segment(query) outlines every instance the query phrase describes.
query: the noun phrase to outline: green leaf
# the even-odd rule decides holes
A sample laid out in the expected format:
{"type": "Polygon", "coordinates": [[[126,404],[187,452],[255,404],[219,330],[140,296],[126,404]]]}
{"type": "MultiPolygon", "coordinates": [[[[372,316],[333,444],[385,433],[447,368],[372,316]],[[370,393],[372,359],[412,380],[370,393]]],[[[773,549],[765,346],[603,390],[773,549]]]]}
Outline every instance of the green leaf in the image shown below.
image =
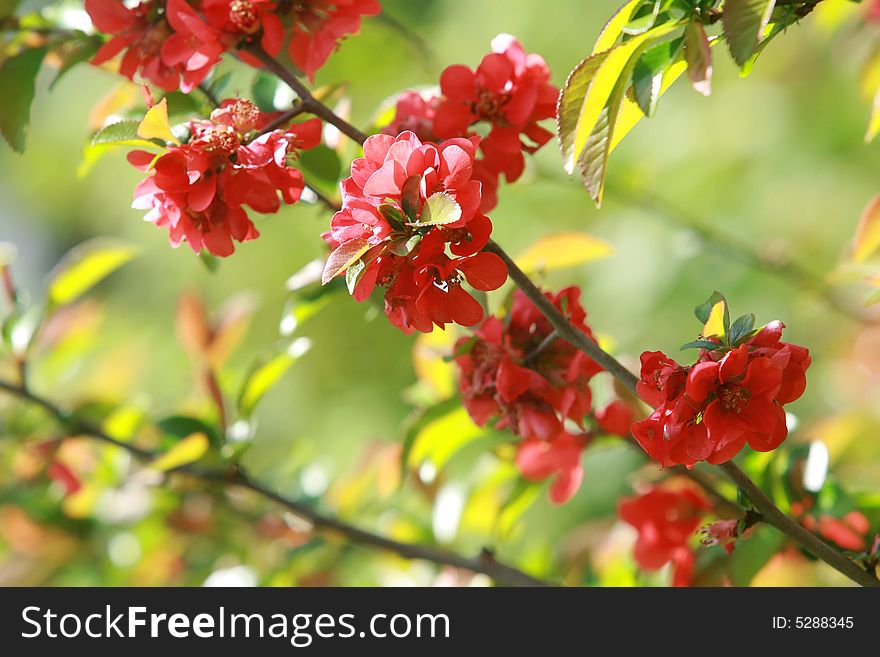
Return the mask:
{"type": "Polygon", "coordinates": [[[439,402],[423,410],[417,412],[408,424],[404,438],[400,462],[402,482],[406,481],[406,475],[411,464],[411,454],[416,441],[423,431],[433,423],[438,421],[460,408],[460,401],[456,396],[439,402]]]}
{"type": "Polygon", "coordinates": [[[232,73],[228,71],[215,77],[214,72],[211,74],[205,82],[206,88],[215,98],[219,98],[223,96],[224,91],[232,77],[232,73]]]}
{"type": "Polygon", "coordinates": [[[756,318],[754,314],[745,314],[734,320],[729,329],[729,340],[731,345],[735,345],[744,338],[748,336],[754,329],[756,318]]]}
{"type": "Polygon", "coordinates": [[[573,173],[576,156],[574,148],[574,137],[584,99],[598,70],[608,57],[608,51],[603,51],[580,62],[570,73],[563,87],[560,97],[558,107],[557,134],[566,168],[569,173],[573,173]]]}
{"type": "Polygon", "coordinates": [[[654,26],[658,18],[663,0],[650,0],[638,9],[628,23],[622,29],[623,34],[631,36],[642,34],[654,26]]]}
{"type": "Polygon", "coordinates": [[[404,213],[411,222],[418,222],[421,176],[414,175],[407,178],[401,188],[401,203],[404,213]]]}
{"type": "Polygon", "coordinates": [[[775,554],[783,547],[785,541],[782,535],[773,528],[766,526],[759,526],[750,538],[738,541],[735,549],[729,559],[729,567],[732,583],[736,586],[748,586],[752,580],[775,554]]]}
{"type": "Polygon", "coordinates": [[[275,105],[275,98],[279,82],[276,77],[265,72],[260,71],[255,77],[251,87],[253,99],[255,103],[262,112],[273,112],[277,109],[275,105]]]}
{"type": "Polygon", "coordinates": [[[210,443],[216,447],[220,447],[223,441],[220,433],[217,428],[206,423],[199,419],[192,417],[180,415],[174,415],[163,418],[157,422],[157,426],[168,439],[169,447],[173,444],[181,440],[194,433],[201,433],[208,436],[210,443]]]}
{"type": "Polygon", "coordinates": [[[715,290],[707,301],[701,304],[694,309],[694,314],[701,324],[708,322],[713,307],[720,301],[724,301],[726,297],[721,293],[715,290]]]}
{"type": "Polygon", "coordinates": [[[335,190],[341,173],[342,166],[339,156],[335,150],[321,144],[314,148],[303,151],[299,154],[298,166],[305,174],[310,185],[316,183],[329,190],[335,190]]]}
{"type": "Polygon", "coordinates": [[[330,303],[334,296],[333,292],[337,292],[341,288],[321,288],[322,292],[332,291],[313,298],[292,298],[286,303],[279,325],[279,333],[284,337],[288,337],[294,334],[303,322],[316,315],[330,303]]]}
{"type": "Polygon", "coordinates": [[[687,72],[693,87],[699,93],[707,97],[711,94],[712,62],[711,48],[709,40],[702,23],[696,20],[691,20],[684,33],[684,52],[687,63],[687,72]]]}
{"type": "Polygon", "coordinates": [[[48,296],[50,304],[57,306],[72,302],[98,283],[134,258],[138,252],[136,248],[125,242],[103,238],[94,238],[75,247],[67,253],[50,273],[48,285],[48,296]]]}
{"type": "Polygon", "coordinates": [[[681,351],[697,348],[700,349],[706,349],[708,352],[722,347],[724,345],[707,340],[699,339],[684,344],[680,348],[681,351]]]}
{"type": "Polygon", "coordinates": [[[643,113],[650,118],[654,115],[661,90],[664,74],[678,52],[682,44],[682,39],[676,39],[672,41],[648,48],[638,60],[633,70],[633,95],[643,113]]]}
{"type": "Polygon", "coordinates": [[[35,94],[35,81],[46,53],[46,48],[31,48],[5,60],[0,68],[0,132],[12,148],[19,153],[24,152],[27,123],[28,125],[31,105],[35,94]]]}
{"type": "Polygon", "coordinates": [[[383,217],[385,218],[394,230],[405,230],[406,218],[393,204],[386,203],[378,205],[378,210],[383,217]]]}
{"type": "Polygon", "coordinates": [[[668,23],[633,38],[611,51],[606,61],[600,66],[584,100],[575,135],[574,148],[578,155],[576,163],[585,187],[597,206],[602,206],[608,158],[610,154],[614,129],[636,64],[644,52],[679,25],[668,23]],[[594,102],[605,97],[605,104],[595,115],[595,121],[585,142],[579,147],[579,138],[594,112],[594,102]],[[617,69],[618,61],[614,59],[620,50],[627,58],[622,68],[617,69]],[[609,94],[606,94],[606,83],[612,83],[612,78],[616,78],[609,94]]]}
{"type": "Polygon", "coordinates": [[[140,138],[137,133],[140,122],[136,120],[123,120],[104,127],[93,136],[91,143],[92,146],[103,145],[118,145],[139,147],[146,148],[155,148],[160,145],[153,141],[140,138]]]}
{"type": "Polygon", "coordinates": [[[183,467],[199,460],[207,453],[210,447],[209,437],[203,433],[194,433],[179,441],[173,447],[149,464],[148,468],[165,472],[183,467]]]}
{"type": "Polygon", "coordinates": [[[245,378],[238,397],[237,404],[239,414],[246,419],[251,417],[257,405],[264,396],[281,378],[295,361],[308,350],[308,342],[303,337],[292,342],[286,349],[267,358],[262,358],[253,366],[245,378]]]}
{"type": "Polygon", "coordinates": [[[444,225],[456,222],[461,218],[462,212],[461,207],[451,195],[443,192],[439,192],[432,195],[428,198],[423,206],[418,222],[407,224],[411,226],[433,226],[444,225]]]}
{"type": "Polygon", "coordinates": [[[335,249],[329,256],[326,262],[322,275],[322,284],[326,285],[338,274],[359,259],[370,249],[371,245],[361,237],[344,243],[335,249]]]}
{"type": "Polygon", "coordinates": [[[604,110],[622,81],[625,90],[629,82],[629,77],[635,64],[634,55],[640,55],[648,45],[671,32],[678,26],[672,22],[654,28],[643,34],[634,37],[610,50],[596,70],[582,103],[574,131],[573,152],[577,159],[571,159],[566,162],[566,168],[571,174],[586,149],[604,110]]]}
{"type": "Polygon", "coordinates": [[[865,299],[864,303],[865,307],[870,307],[879,303],[880,303],[880,289],[877,289],[870,292],[865,299]]]}
{"type": "Polygon", "coordinates": [[[347,268],[345,273],[347,289],[352,296],[355,294],[355,290],[367,266],[361,258],[347,268]]]}
{"type": "MultiPolygon", "coordinates": [[[[634,90],[630,89],[624,98],[618,113],[618,117],[611,136],[609,152],[613,152],[623,139],[645,115],[634,98],[634,90]]],[[[669,88],[686,70],[686,65],[683,54],[680,50],[675,58],[663,74],[661,86],[658,96],[662,96],[669,88]]]]}
{"type": "Polygon", "coordinates": [[[725,0],[722,15],[723,30],[731,55],[736,63],[741,67],[745,66],[756,50],[759,43],[764,37],[766,29],[775,6],[775,0],[725,0]]]}

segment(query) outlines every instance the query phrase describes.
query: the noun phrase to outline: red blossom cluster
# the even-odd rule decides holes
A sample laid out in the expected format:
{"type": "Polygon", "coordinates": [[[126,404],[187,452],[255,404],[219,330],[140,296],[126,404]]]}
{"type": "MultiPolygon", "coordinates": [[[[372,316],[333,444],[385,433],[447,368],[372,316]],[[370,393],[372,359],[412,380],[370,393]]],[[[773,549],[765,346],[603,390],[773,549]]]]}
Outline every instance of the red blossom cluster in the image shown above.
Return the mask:
{"type": "Polygon", "coordinates": [[[398,136],[375,135],[365,140],[364,156],[353,161],[350,176],[341,183],[343,202],[341,210],[333,216],[330,230],[322,235],[333,249],[324,272],[324,282],[344,272],[351,294],[359,301],[365,300],[377,285],[385,288],[385,312],[392,324],[409,334],[414,330],[427,332],[452,322],[469,327],[479,323],[485,314],[481,305],[461,286],[464,280],[479,291],[498,289],[507,279],[507,268],[497,255],[481,251],[488,241],[492,228],[490,220],[479,212],[482,185],[473,178],[474,157],[479,139],[452,139],[439,143],[422,143],[414,133],[405,132],[398,136]]]}
{"type": "MultiPolygon", "coordinates": [[[[858,510],[849,511],[839,518],[829,513],[814,510],[814,497],[807,496],[800,500],[791,503],[791,515],[797,519],[804,527],[843,549],[855,552],[859,552],[867,550],[872,539],[870,520],[858,510]]],[[[873,540],[875,545],[880,541],[880,533],[873,540]]],[[[875,546],[871,551],[878,551],[875,546]]]]}
{"type": "MultiPolygon", "coordinates": [[[[494,419],[496,428],[507,428],[521,437],[516,462],[523,476],[530,480],[539,481],[556,476],[549,494],[555,503],[564,503],[577,491],[582,478],[581,453],[592,436],[584,423],[592,411],[591,379],[602,369],[593,360],[564,340],[558,337],[546,318],[523,292],[516,290],[509,315],[503,318],[493,316],[486,319],[471,338],[462,338],[456,345],[456,362],[459,367],[459,387],[464,405],[472,419],[481,427],[494,419]],[[581,430],[578,434],[566,429],[566,422],[581,430]]],[[[568,317],[571,323],[586,335],[592,336],[580,298],[580,290],[574,286],[546,296],[568,317]]],[[[612,431],[620,427],[625,410],[613,402],[603,410],[601,428],[612,431]]],[[[624,427],[631,422],[631,415],[624,418],[624,427]]]]}
{"type": "Polygon", "coordinates": [[[669,563],[673,564],[673,586],[689,586],[692,580],[694,553],[690,545],[691,539],[702,522],[705,513],[712,507],[702,494],[691,488],[653,487],[635,496],[621,500],[618,506],[618,516],[638,531],[638,537],[635,548],[635,558],[640,568],[649,571],[657,570],[669,563]]]}
{"type": "Polygon", "coordinates": [[[487,212],[497,205],[498,180],[502,174],[509,183],[521,177],[525,163],[523,152],[533,153],[550,140],[553,134],[539,125],[540,121],[555,117],[559,90],[550,83],[550,70],[539,55],[526,53],[519,42],[511,35],[501,34],[492,41],[493,52],[484,57],[475,71],[463,65],[453,65],[443,71],[440,81],[440,96],[423,97],[415,92],[405,92],[398,100],[395,117],[386,130],[391,134],[410,129],[425,140],[444,139],[469,136],[475,124],[488,123],[489,133],[480,143],[481,158],[475,164],[475,177],[483,183],[482,211],[487,212]]]}
{"type": "Polygon", "coordinates": [[[311,78],[327,60],[343,37],[360,31],[361,16],[378,14],[381,9],[378,0],[302,0],[292,3],[269,0],[202,0],[190,3],[185,0],[144,0],[132,6],[120,0],[85,0],[85,7],[97,30],[113,36],[98,52],[91,62],[97,65],[109,61],[124,51],[120,64],[120,72],[131,80],[136,73],[166,91],[181,90],[187,94],[203,81],[227,50],[239,50],[238,56],[255,66],[262,66],[260,60],[243,49],[247,46],[258,46],[272,56],[278,56],[289,33],[289,58],[311,78]]]}
{"type": "Polygon", "coordinates": [[[783,406],[800,398],[806,387],[806,371],[811,361],[807,348],[780,341],[784,324],[775,320],[738,346],[701,349],[697,363],[691,366],[682,366],[661,352],[644,352],[641,357],[641,379],[637,387],[640,397],[656,409],[649,418],[632,426],[633,435],[652,458],[663,466],[682,464],[690,467],[700,461],[718,464],[730,460],[747,444],[757,451],[772,451],[787,437],[787,425],[783,406]]]}
{"type": "Polygon", "coordinates": [[[280,207],[281,199],[289,205],[298,201],[304,187],[302,175],[288,163],[302,150],[316,146],[320,141],[321,121],[314,119],[279,130],[259,133],[275,116],[261,112],[248,100],[225,100],[209,119],[190,122],[191,139],[185,144],[171,147],[159,156],[143,151],[133,151],[127,158],[136,167],[151,174],[137,186],[132,207],[149,211],[144,219],[169,230],[170,243],[177,248],[185,239],[196,254],[205,249],[216,256],[228,256],[234,252],[233,240],[240,242],[255,239],[259,234],[245,211],[244,205],[260,213],[275,213],[280,207]]]}

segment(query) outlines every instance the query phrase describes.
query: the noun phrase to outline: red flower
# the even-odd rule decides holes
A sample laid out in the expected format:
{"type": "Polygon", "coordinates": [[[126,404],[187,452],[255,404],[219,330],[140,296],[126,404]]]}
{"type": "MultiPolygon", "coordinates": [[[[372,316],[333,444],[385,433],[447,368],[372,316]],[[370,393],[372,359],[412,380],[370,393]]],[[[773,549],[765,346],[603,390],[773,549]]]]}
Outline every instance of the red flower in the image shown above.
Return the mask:
{"type": "Polygon", "coordinates": [[[305,0],[296,4],[293,10],[295,18],[289,49],[290,59],[304,71],[311,81],[317,69],[321,68],[338,45],[341,39],[360,30],[361,17],[375,15],[382,11],[378,0],[305,0]]]}
{"type": "MultiPolygon", "coordinates": [[[[585,420],[591,412],[590,379],[602,369],[586,355],[555,335],[551,325],[524,293],[518,290],[514,293],[510,314],[503,320],[494,316],[486,319],[471,338],[462,338],[455,347],[456,361],[459,367],[459,387],[465,407],[476,424],[483,426],[493,420],[496,428],[508,428],[523,439],[518,448],[517,465],[525,478],[536,481],[556,476],[550,491],[551,500],[559,504],[566,501],[578,490],[583,474],[579,456],[592,436],[585,428],[585,420]],[[576,436],[566,429],[566,421],[581,428],[584,432],[576,436]]],[[[585,322],[586,314],[580,303],[580,289],[571,287],[546,297],[567,314],[572,324],[587,335],[593,335],[585,322]]]]}
{"type": "MultiPolygon", "coordinates": [[[[240,48],[243,41],[250,41],[259,35],[261,48],[274,57],[281,51],[284,34],[284,26],[281,19],[276,12],[279,3],[274,0],[203,0],[201,4],[203,12],[208,23],[222,33],[221,40],[231,48],[240,48]]],[[[261,62],[246,52],[241,52],[238,54],[257,67],[262,66],[261,62]]]]}
{"type": "Polygon", "coordinates": [[[696,365],[685,368],[659,352],[645,352],[642,356],[642,370],[638,390],[640,397],[656,409],[649,418],[632,426],[632,433],[650,456],[662,465],[684,464],[689,467],[702,460],[717,464],[730,460],[747,444],[757,451],[772,451],[788,436],[783,405],[794,401],[803,394],[806,384],[805,373],[810,364],[809,352],[805,348],[780,341],[784,324],[773,321],[746,342],[734,348],[703,350],[696,365]]]}
{"type": "Polygon", "coordinates": [[[441,76],[442,102],[438,108],[434,122],[434,131],[442,138],[465,135],[471,125],[479,121],[488,121],[492,128],[481,144],[487,166],[497,174],[503,173],[509,182],[514,182],[521,175],[524,165],[522,151],[533,152],[549,141],[553,134],[538,125],[538,121],[555,117],[558,89],[549,83],[550,73],[543,59],[538,55],[525,53],[519,42],[511,35],[501,34],[492,41],[493,52],[485,56],[475,72],[463,65],[449,66],[441,76]],[[521,142],[521,135],[530,141],[521,142]]]}
{"type": "Polygon", "coordinates": [[[397,99],[394,118],[391,123],[382,130],[383,133],[394,136],[406,131],[414,133],[422,142],[431,141],[436,141],[436,136],[434,132],[433,123],[440,100],[435,96],[425,97],[416,91],[405,91],[397,99]]]}
{"type": "Polygon", "coordinates": [[[735,548],[737,538],[739,537],[739,521],[735,519],[729,519],[727,520],[718,520],[701,529],[702,538],[701,543],[706,546],[722,545],[729,556],[735,548]]]}
{"type": "Polygon", "coordinates": [[[596,411],[595,416],[596,421],[600,429],[610,434],[617,435],[625,438],[630,436],[630,427],[633,423],[634,419],[634,412],[631,406],[621,400],[614,400],[603,408],[596,411]]]}
{"type": "Polygon", "coordinates": [[[851,511],[839,519],[827,514],[821,514],[817,521],[813,516],[808,516],[802,519],[802,523],[806,528],[816,532],[828,541],[837,545],[842,549],[854,552],[860,552],[866,550],[868,543],[868,536],[870,532],[870,524],[868,518],[862,513],[858,511],[851,511]]]}
{"type": "Polygon", "coordinates": [[[479,143],[483,157],[474,163],[474,178],[482,183],[481,211],[488,212],[496,206],[499,176],[503,174],[509,183],[519,178],[524,168],[523,152],[532,153],[548,142],[553,135],[537,123],[542,120],[555,117],[558,90],[549,83],[550,73],[541,56],[525,53],[518,41],[510,35],[501,34],[492,41],[493,52],[485,57],[475,72],[462,65],[449,66],[441,76],[441,97],[423,95],[411,91],[403,93],[397,102],[395,117],[386,130],[394,134],[402,130],[411,130],[423,139],[467,137],[473,124],[485,121],[490,124],[489,135],[479,143]],[[521,136],[529,140],[523,143],[521,136]]]}
{"type": "Polygon", "coordinates": [[[114,36],[99,49],[92,61],[96,66],[109,61],[125,49],[120,65],[120,73],[132,80],[137,73],[166,91],[173,91],[179,88],[187,93],[200,84],[219,60],[226,47],[218,41],[219,33],[204,22],[184,0],[168,0],[162,13],[157,2],[146,0],[129,9],[121,0],[85,0],[85,7],[97,30],[114,36]]]}
{"type": "Polygon", "coordinates": [[[583,467],[581,463],[581,454],[587,442],[587,438],[563,432],[547,441],[536,438],[527,438],[520,443],[516,458],[517,465],[524,478],[533,481],[540,481],[555,476],[555,480],[550,489],[550,500],[557,504],[564,504],[574,495],[580,486],[583,476],[583,467]]]}
{"type": "MultiPolygon", "coordinates": [[[[481,427],[494,418],[499,429],[507,427],[524,438],[536,438],[547,441],[564,432],[564,421],[568,419],[584,430],[584,421],[591,409],[591,393],[588,382],[601,369],[595,362],[561,338],[554,338],[553,328],[525,294],[518,290],[514,294],[510,315],[505,321],[491,316],[476,330],[473,338],[462,338],[456,347],[456,352],[464,352],[455,359],[460,368],[459,387],[465,407],[474,421],[481,427]]],[[[555,295],[545,295],[561,310],[565,308],[571,323],[587,335],[592,336],[592,332],[584,322],[586,314],[580,303],[580,289],[570,286],[555,295]]]]}
{"type": "Polygon", "coordinates": [[[694,534],[710,504],[703,496],[690,488],[676,489],[653,487],[646,492],[621,501],[618,506],[618,517],[638,530],[638,537],[635,550],[635,559],[643,570],[656,570],[671,562],[674,567],[673,586],[688,586],[692,578],[694,555],[689,545],[690,538],[694,534]]]}
{"type": "Polygon", "coordinates": [[[280,207],[278,193],[287,204],[299,200],[303,187],[302,174],[288,165],[288,160],[300,150],[314,147],[320,140],[321,123],[316,119],[294,125],[286,130],[270,132],[249,140],[250,136],[269,122],[273,116],[262,113],[247,100],[226,100],[211,116],[211,120],[190,122],[191,141],[183,146],[173,146],[159,156],[141,151],[132,152],[128,159],[136,168],[153,173],[137,186],[133,208],[150,210],[144,219],[169,230],[170,243],[177,248],[185,239],[194,252],[199,253],[203,248],[215,255],[228,256],[234,252],[234,241],[242,242],[257,238],[259,234],[243,209],[245,205],[261,213],[275,213],[280,207]]]}
{"type": "Polygon", "coordinates": [[[345,273],[352,295],[359,301],[366,299],[377,285],[385,287],[385,312],[393,324],[408,333],[414,330],[426,332],[451,322],[471,327],[483,319],[483,310],[479,303],[460,286],[465,279],[475,289],[488,291],[499,288],[507,278],[506,266],[496,254],[481,252],[491,233],[491,221],[477,211],[480,204],[480,183],[472,179],[473,161],[478,139],[452,139],[438,144],[421,142],[414,133],[405,132],[398,136],[374,135],[364,143],[364,156],[352,162],[351,177],[342,182],[343,208],[332,218],[330,230],[322,236],[334,249],[325,268],[325,283],[338,274],[345,273]]]}

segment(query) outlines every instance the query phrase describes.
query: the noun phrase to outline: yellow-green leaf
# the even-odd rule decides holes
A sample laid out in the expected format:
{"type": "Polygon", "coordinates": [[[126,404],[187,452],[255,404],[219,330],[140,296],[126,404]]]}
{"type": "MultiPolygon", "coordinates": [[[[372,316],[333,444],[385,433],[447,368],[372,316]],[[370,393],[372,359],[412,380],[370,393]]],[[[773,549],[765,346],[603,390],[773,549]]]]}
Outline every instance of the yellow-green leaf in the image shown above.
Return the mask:
{"type": "Polygon", "coordinates": [[[208,436],[200,432],[191,434],[177,443],[169,450],[159,457],[149,465],[150,469],[161,471],[169,471],[196,462],[206,454],[210,445],[208,436]]]}
{"type": "Polygon", "coordinates": [[[415,435],[408,457],[408,464],[416,467],[427,459],[439,470],[463,447],[483,435],[483,431],[475,425],[464,408],[459,406],[450,412],[430,422],[415,435]]]}
{"type": "Polygon", "coordinates": [[[715,337],[724,338],[725,334],[725,324],[726,302],[722,299],[713,305],[708,319],[702,331],[702,337],[706,338],[715,337]]]}
{"type": "Polygon", "coordinates": [[[309,341],[303,337],[293,341],[285,350],[257,363],[247,375],[240,391],[237,404],[239,412],[244,418],[250,417],[263,396],[277,383],[294,362],[309,349],[310,345],[309,341]]]}
{"type": "Polygon", "coordinates": [[[161,101],[149,109],[137,129],[137,136],[145,140],[154,139],[158,139],[168,142],[179,144],[179,142],[172,132],[168,116],[167,98],[163,98],[161,101]]]}
{"type": "Polygon", "coordinates": [[[344,243],[335,249],[328,257],[322,275],[322,284],[327,284],[337,275],[345,270],[367,252],[372,247],[365,239],[358,238],[344,243]]]}
{"type": "Polygon", "coordinates": [[[624,27],[629,23],[635,10],[642,4],[644,0],[631,0],[619,8],[617,12],[612,16],[603,28],[595,44],[592,52],[595,54],[606,50],[612,47],[622,33],[624,27]]]}
{"type": "Polygon", "coordinates": [[[872,101],[871,115],[865,137],[865,142],[870,144],[880,131],[880,89],[879,87],[872,101]]]}
{"type": "MultiPolygon", "coordinates": [[[[631,67],[634,66],[633,55],[642,50],[644,46],[668,34],[678,26],[674,23],[668,23],[654,28],[643,34],[634,37],[609,51],[604,60],[598,68],[583,101],[575,131],[573,146],[574,152],[579,158],[585,148],[602,112],[609,100],[616,86],[623,76],[631,75],[631,67]]],[[[565,163],[570,172],[574,170],[575,161],[565,163]]]]}
{"type": "Polygon", "coordinates": [[[556,270],[581,265],[610,255],[613,251],[613,247],[605,241],[585,233],[571,232],[564,232],[541,238],[517,257],[514,261],[527,273],[556,270]]]}
{"type": "Polygon", "coordinates": [[[873,256],[880,248],[880,194],[877,194],[868,204],[863,211],[856,232],[853,244],[852,259],[856,262],[864,262],[873,256]]]}
{"type": "MultiPolygon", "coordinates": [[[[645,115],[639,106],[630,90],[626,95],[621,105],[610,141],[609,153],[613,151],[625,137],[645,115]]],[[[687,65],[681,53],[670,65],[664,73],[658,96],[660,96],[685,72],[687,65]]]]}
{"type": "Polygon", "coordinates": [[[138,252],[134,246],[120,241],[103,238],[95,238],[79,245],[68,252],[50,274],[49,278],[48,293],[50,303],[56,305],[66,304],[76,299],[106,277],[134,258],[138,252]]]}

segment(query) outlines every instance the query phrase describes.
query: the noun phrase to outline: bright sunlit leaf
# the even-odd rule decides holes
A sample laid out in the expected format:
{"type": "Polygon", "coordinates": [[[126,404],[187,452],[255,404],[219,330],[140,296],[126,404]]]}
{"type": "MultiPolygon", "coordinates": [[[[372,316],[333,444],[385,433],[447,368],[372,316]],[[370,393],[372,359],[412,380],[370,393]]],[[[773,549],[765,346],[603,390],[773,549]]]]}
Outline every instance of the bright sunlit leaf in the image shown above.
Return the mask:
{"type": "Polygon", "coordinates": [[[179,142],[172,132],[168,116],[168,110],[167,99],[163,98],[161,101],[149,109],[137,129],[137,135],[143,139],[158,139],[168,142],[179,144],[179,142]]]}
{"type": "Polygon", "coordinates": [[[613,247],[605,241],[585,233],[567,232],[547,236],[539,239],[515,259],[516,263],[527,273],[556,270],[581,265],[610,255],[613,251],[613,247]]]}
{"type": "Polygon", "coordinates": [[[196,462],[206,454],[210,445],[208,436],[200,432],[187,436],[150,464],[150,469],[161,471],[168,471],[196,462]]]}
{"type": "Polygon", "coordinates": [[[48,296],[51,304],[60,305],[72,302],[102,280],[130,261],[137,255],[138,251],[134,246],[120,241],[103,238],[94,238],[75,247],[65,255],[49,275],[48,296]]]}

